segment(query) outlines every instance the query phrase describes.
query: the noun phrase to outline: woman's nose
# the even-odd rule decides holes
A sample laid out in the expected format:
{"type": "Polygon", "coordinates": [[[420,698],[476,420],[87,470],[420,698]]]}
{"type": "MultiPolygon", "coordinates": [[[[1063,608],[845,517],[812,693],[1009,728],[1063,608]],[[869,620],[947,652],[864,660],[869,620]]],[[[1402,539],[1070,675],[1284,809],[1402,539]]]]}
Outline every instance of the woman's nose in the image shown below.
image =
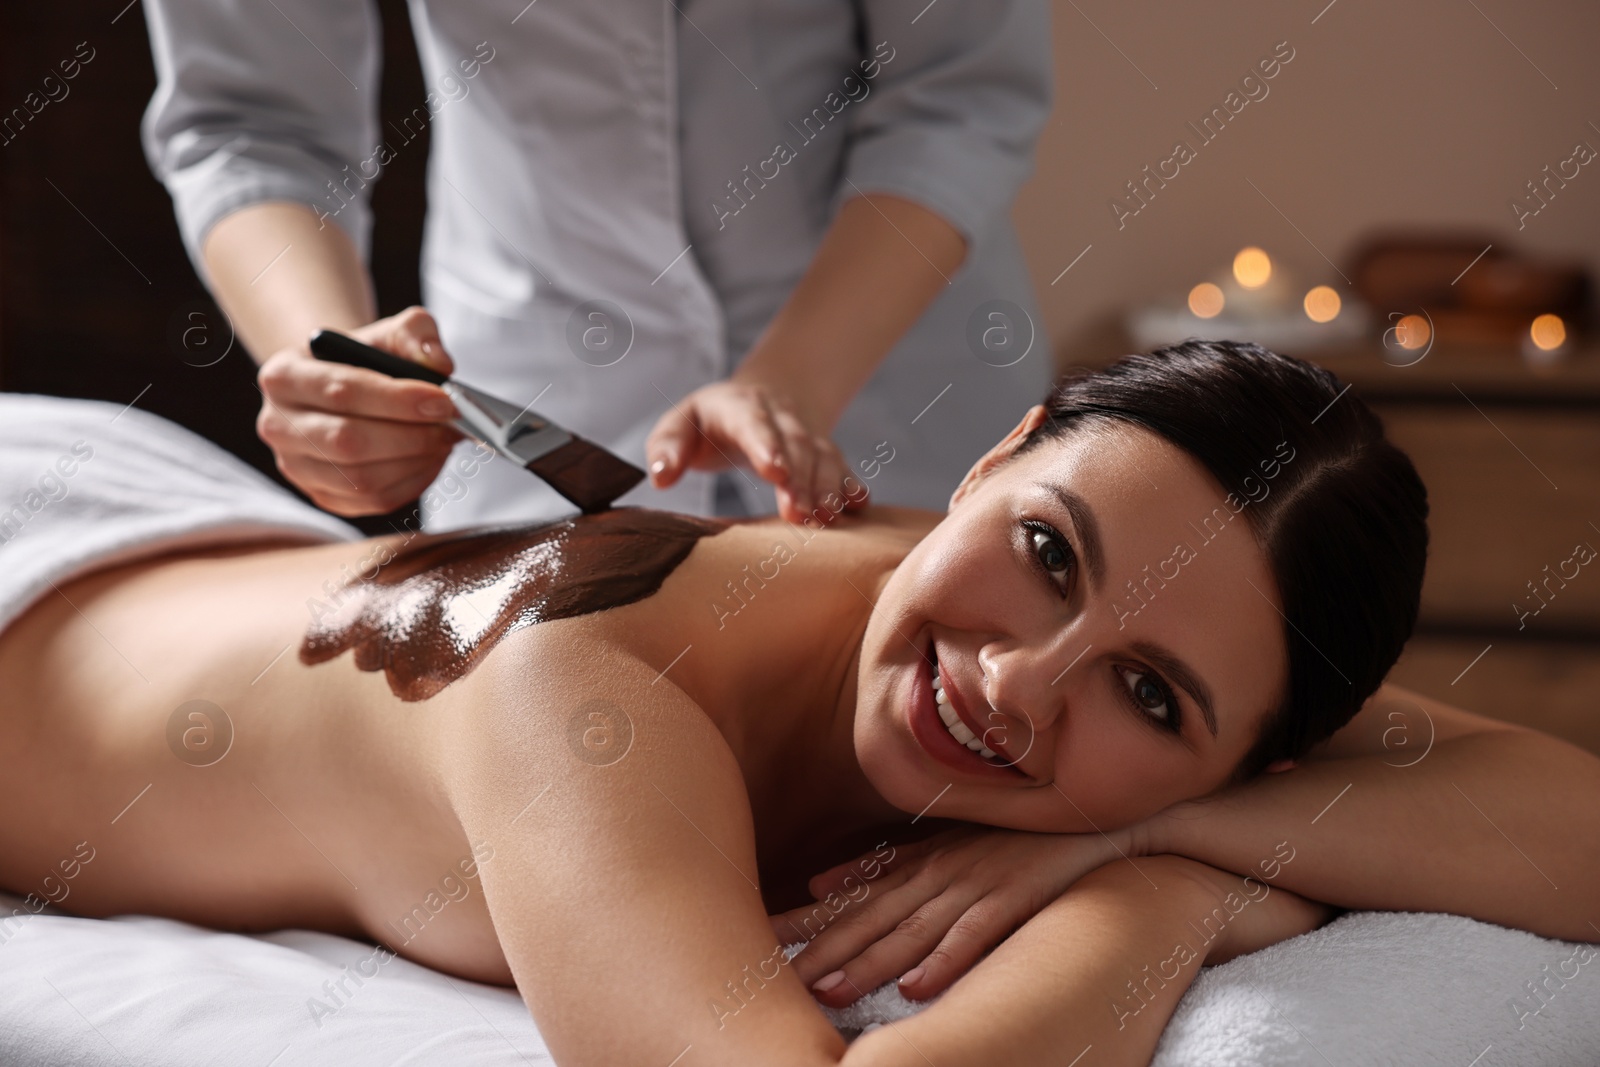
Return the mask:
{"type": "Polygon", "coordinates": [[[1039,650],[993,643],[980,648],[978,653],[983,695],[995,713],[1018,724],[1024,724],[1032,734],[1043,732],[1053,725],[1064,707],[1064,692],[1051,682],[1060,675],[1059,666],[1052,670],[1052,657],[1039,650]]]}

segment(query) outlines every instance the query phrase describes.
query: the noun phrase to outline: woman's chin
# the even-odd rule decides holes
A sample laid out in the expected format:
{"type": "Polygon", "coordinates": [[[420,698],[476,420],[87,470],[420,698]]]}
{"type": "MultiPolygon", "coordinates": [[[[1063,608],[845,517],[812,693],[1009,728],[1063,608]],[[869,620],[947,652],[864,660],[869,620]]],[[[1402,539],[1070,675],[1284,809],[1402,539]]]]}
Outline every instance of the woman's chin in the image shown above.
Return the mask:
{"type": "MultiPolygon", "coordinates": [[[[933,782],[925,768],[917,766],[895,743],[894,739],[882,736],[865,736],[858,726],[855,742],[856,756],[863,773],[876,792],[890,805],[913,816],[921,814],[935,796],[948,785],[948,781],[933,782]]],[[[949,817],[936,812],[927,814],[949,817]]]]}
{"type": "Polygon", "coordinates": [[[1038,833],[1077,834],[1094,833],[1134,825],[1161,810],[1131,810],[1133,806],[1119,805],[1116,810],[1104,810],[1104,818],[1087,814],[1062,802],[1059,810],[1030,803],[1006,803],[1006,796],[975,791],[968,782],[957,791],[949,777],[934,778],[915,760],[888,743],[865,743],[858,737],[856,750],[861,769],[876,792],[890,805],[912,817],[960,821],[998,828],[1038,833]]]}

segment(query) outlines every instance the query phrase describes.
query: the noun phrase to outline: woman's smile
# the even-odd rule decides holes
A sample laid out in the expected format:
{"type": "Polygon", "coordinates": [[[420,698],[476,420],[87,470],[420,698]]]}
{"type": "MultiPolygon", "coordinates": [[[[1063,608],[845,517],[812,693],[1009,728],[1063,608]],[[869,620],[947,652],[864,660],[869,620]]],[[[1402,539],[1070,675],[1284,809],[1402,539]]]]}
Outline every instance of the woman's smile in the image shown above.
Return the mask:
{"type": "Polygon", "coordinates": [[[930,638],[923,656],[911,665],[911,698],[908,715],[908,726],[915,741],[928,756],[951,770],[992,779],[1025,779],[1029,776],[1016,766],[1006,745],[1004,728],[986,724],[973,711],[945,667],[939,663],[937,648],[930,638]]]}
{"type": "Polygon", "coordinates": [[[1254,741],[1265,712],[1279,702],[1285,681],[1285,646],[1269,558],[1243,519],[1202,541],[1192,520],[1222,511],[1227,492],[1206,469],[1144,428],[1100,423],[1012,459],[1010,448],[1044,418],[1041,407],[973,470],[943,521],[907,555],[877,598],[863,656],[856,739],[859,764],[886,801],[914,814],[939,793],[940,814],[1038,831],[1078,832],[1096,825],[1126,825],[1186,795],[1203,795],[1225,781],[1254,741]],[[1147,577],[1142,565],[1200,541],[1176,576],[1147,577]],[[1143,608],[1118,610],[1131,591],[1146,591],[1143,608]]]}

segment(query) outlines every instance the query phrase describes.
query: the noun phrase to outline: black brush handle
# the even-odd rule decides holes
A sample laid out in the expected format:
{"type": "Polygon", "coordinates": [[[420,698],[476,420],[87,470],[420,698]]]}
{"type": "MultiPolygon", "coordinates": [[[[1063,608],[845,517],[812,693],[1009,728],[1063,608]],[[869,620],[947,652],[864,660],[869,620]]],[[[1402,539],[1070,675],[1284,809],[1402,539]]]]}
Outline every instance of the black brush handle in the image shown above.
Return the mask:
{"type": "Polygon", "coordinates": [[[322,360],[340,363],[374,371],[395,378],[420,380],[441,386],[449,380],[448,376],[414,361],[396,356],[331,330],[321,330],[311,338],[309,345],[313,355],[322,360]]]}

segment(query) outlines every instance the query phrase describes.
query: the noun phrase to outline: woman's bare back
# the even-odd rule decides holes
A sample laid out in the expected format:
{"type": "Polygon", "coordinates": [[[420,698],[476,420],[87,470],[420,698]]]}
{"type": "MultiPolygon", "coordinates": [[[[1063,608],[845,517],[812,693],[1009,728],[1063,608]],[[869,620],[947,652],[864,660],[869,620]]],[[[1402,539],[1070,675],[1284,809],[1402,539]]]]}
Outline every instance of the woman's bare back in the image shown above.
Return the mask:
{"type": "MultiPolygon", "coordinates": [[[[109,569],[67,583],[0,634],[0,690],[8,694],[0,728],[0,886],[90,916],[144,911],[229,929],[319,928],[371,937],[410,957],[468,977],[505,982],[511,979],[475,875],[478,864],[492,862],[493,844],[468,840],[453,808],[440,759],[471,708],[548,671],[569,674],[592,668],[599,648],[656,675],[682,652],[682,618],[775,615],[783,598],[749,569],[770,558],[781,522],[718,526],[672,516],[690,552],[663,551],[660,532],[630,534],[657,570],[610,611],[579,607],[527,628],[528,613],[481,628],[494,639],[455,644],[458,662],[436,647],[431,668],[391,630],[349,624],[381,616],[384,566],[418,558],[397,538],[313,546],[272,545],[187,552],[109,569]]],[[[595,761],[606,760],[609,723],[574,707],[547,725],[595,761]]],[[[912,543],[923,518],[905,512],[867,538],[892,553],[912,543]]],[[[803,564],[824,569],[833,552],[852,552],[850,532],[830,533],[803,564]]]]}

